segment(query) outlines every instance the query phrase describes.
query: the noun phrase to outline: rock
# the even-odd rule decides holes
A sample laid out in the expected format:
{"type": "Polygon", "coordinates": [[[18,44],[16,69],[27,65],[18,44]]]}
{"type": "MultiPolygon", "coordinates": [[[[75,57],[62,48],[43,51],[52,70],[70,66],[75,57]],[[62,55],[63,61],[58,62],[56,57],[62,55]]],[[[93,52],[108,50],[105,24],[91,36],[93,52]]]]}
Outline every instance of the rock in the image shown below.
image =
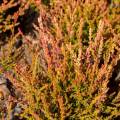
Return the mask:
{"type": "Polygon", "coordinates": [[[115,78],[116,83],[117,82],[120,82],[120,71],[115,78]]]}
{"type": "Polygon", "coordinates": [[[1,99],[0,97],[1,100],[6,100],[10,94],[10,92],[6,85],[5,84],[1,84],[3,85],[0,85],[0,89],[1,97],[0,95],[1,99]]]}
{"type": "Polygon", "coordinates": [[[15,97],[15,91],[13,87],[13,85],[10,81],[10,80],[6,78],[2,75],[0,77],[0,99],[3,100],[3,99],[8,100],[6,99],[10,96],[9,95],[13,97],[15,97]]]}
{"type": "Polygon", "coordinates": [[[7,86],[7,79],[5,77],[1,76],[0,77],[0,100],[7,99],[10,94],[10,91],[8,87],[7,86]]]}
{"type": "MultiPolygon", "coordinates": [[[[16,105],[13,109],[10,114],[10,118],[8,119],[13,120],[15,120],[17,114],[18,116],[22,111],[21,106],[18,104],[16,104],[16,105]]],[[[17,119],[18,119],[18,118],[17,117],[17,119]]]]}
{"type": "Polygon", "coordinates": [[[0,85],[5,84],[7,84],[7,79],[5,77],[1,76],[0,77],[0,85]]]}
{"type": "Polygon", "coordinates": [[[17,49],[21,47],[23,43],[22,39],[18,39],[14,44],[13,47],[15,47],[17,49]]]}

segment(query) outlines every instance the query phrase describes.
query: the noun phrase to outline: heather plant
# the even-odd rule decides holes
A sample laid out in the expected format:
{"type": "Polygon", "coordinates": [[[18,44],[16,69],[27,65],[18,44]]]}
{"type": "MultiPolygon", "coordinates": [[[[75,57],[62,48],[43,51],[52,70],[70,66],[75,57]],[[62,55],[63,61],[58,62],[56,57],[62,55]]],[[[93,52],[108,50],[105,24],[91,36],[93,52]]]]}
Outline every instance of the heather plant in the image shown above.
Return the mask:
{"type": "MultiPolygon", "coordinates": [[[[0,2],[0,27],[1,25],[0,29],[1,33],[0,31],[0,45],[1,53],[0,51],[1,55],[1,62],[9,61],[9,59],[13,59],[18,57],[21,54],[14,56],[10,55],[14,52],[18,54],[16,51],[17,51],[21,52],[18,50],[16,50],[14,45],[16,41],[17,42],[19,39],[23,39],[21,37],[20,31],[19,33],[19,28],[23,30],[23,28],[22,23],[24,26],[24,22],[26,23],[26,20],[23,20],[24,18],[26,19],[27,13],[33,11],[34,13],[35,9],[34,2],[30,0],[21,0],[15,1],[17,0],[12,0],[6,1],[8,0],[4,0],[0,2]],[[31,11],[29,10],[32,9],[31,11]]],[[[28,24],[26,24],[26,28],[27,26],[28,28],[28,24]]],[[[28,19],[31,19],[31,16],[29,16],[30,18],[28,19]]],[[[4,65],[4,66],[8,66],[6,65],[8,64],[4,65]]]]}
{"type": "MultiPolygon", "coordinates": [[[[23,58],[23,50],[22,48],[18,49],[15,49],[14,43],[19,40],[17,39],[20,38],[20,34],[18,30],[18,27],[21,27],[20,22],[21,22],[20,19],[25,15],[27,10],[33,5],[33,2],[30,0],[26,1],[18,0],[19,1],[13,0],[3,0],[1,1],[0,2],[0,75],[2,75],[7,76],[4,74],[9,73],[14,74],[14,70],[13,69],[15,65],[19,61],[22,56],[23,58]]],[[[5,117],[6,111],[7,108],[8,108],[8,112],[9,111],[11,111],[12,106],[10,102],[8,105],[9,106],[6,108],[3,109],[2,110],[0,105],[0,118],[1,120],[4,115],[5,117]]],[[[4,106],[3,102],[2,105],[3,106],[4,106]]],[[[10,80],[13,79],[12,77],[10,80]]]]}
{"type": "MultiPolygon", "coordinates": [[[[15,81],[14,85],[20,90],[22,98],[19,102],[23,111],[20,114],[16,115],[22,118],[40,120],[38,119],[47,120],[45,119],[52,120],[92,120],[90,119],[99,120],[110,120],[119,118],[120,110],[119,97],[119,91],[114,90],[111,93],[111,89],[109,85],[112,74],[116,65],[120,58],[119,55],[119,33],[119,22],[118,20],[119,16],[117,8],[113,8],[104,0],[97,1],[97,0],[90,1],[90,0],[85,1],[65,0],[60,1],[54,0],[55,1],[50,0],[48,5],[46,1],[42,2],[36,2],[37,7],[39,12],[38,25],[34,24],[36,38],[27,38],[20,30],[20,33],[26,42],[25,44],[28,50],[28,55],[24,54],[25,58],[17,62],[13,67],[17,78],[11,80],[15,81]],[[28,57],[31,62],[25,62],[28,57]]],[[[113,85],[115,84],[113,79],[113,85]]]]}
{"type": "Polygon", "coordinates": [[[28,4],[26,4],[27,2],[18,1],[12,0],[8,1],[4,0],[1,2],[0,9],[0,27],[1,25],[0,29],[1,33],[6,32],[8,30],[13,30],[13,29],[17,24],[18,26],[18,17],[24,14],[25,9],[29,8],[28,7],[28,4]]]}
{"type": "MultiPolygon", "coordinates": [[[[5,42],[11,41],[7,39],[10,39],[8,38],[15,36],[15,34],[19,33],[18,32],[18,28],[21,27],[21,28],[23,27],[22,24],[25,25],[23,24],[27,22],[26,21],[24,18],[24,22],[23,19],[25,16],[26,18],[26,14],[28,14],[31,8],[32,10],[30,11],[35,11],[35,8],[33,6],[33,2],[30,0],[17,0],[19,1],[13,0],[2,0],[0,3],[0,39],[1,39],[0,41],[1,45],[6,43],[5,42]]],[[[32,17],[28,18],[31,19],[31,18],[32,17]]],[[[13,40],[14,42],[16,41],[14,40],[13,40]]],[[[27,23],[26,26],[27,28],[27,23]]]]}
{"type": "Polygon", "coordinates": [[[107,16],[109,17],[107,5],[104,0],[99,3],[95,0],[93,4],[89,2],[64,1],[60,2],[59,1],[53,4],[52,9],[48,16],[52,15],[51,21],[47,21],[48,17],[45,17],[45,11],[41,8],[39,20],[39,27],[35,29],[39,30],[40,38],[40,42],[42,46],[45,58],[47,62],[47,72],[50,83],[46,83],[49,87],[43,91],[41,95],[45,96],[41,106],[42,111],[44,114],[44,118],[52,119],[112,119],[118,115],[119,117],[119,109],[113,109],[108,106],[106,102],[108,99],[107,93],[109,89],[108,84],[114,67],[119,59],[119,50],[118,43],[119,39],[118,35],[114,31],[111,25],[107,16]],[[49,31],[47,23],[51,24],[51,28],[49,31]],[[92,14],[94,9],[96,15],[92,14]],[[108,118],[104,118],[108,115],[106,114],[110,114],[108,118]],[[111,113],[106,113],[107,109],[111,113]],[[45,95],[49,95],[49,98],[45,95]],[[97,5],[99,4],[99,8],[97,5]]]}

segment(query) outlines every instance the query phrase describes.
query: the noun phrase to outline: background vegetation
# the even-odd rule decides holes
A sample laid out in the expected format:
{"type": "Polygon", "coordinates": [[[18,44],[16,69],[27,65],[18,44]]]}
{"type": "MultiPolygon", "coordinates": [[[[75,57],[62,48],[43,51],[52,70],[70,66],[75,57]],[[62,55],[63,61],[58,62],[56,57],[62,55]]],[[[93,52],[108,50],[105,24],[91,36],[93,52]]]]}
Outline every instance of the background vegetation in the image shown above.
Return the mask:
{"type": "MultiPolygon", "coordinates": [[[[120,3],[119,1],[93,0],[46,0],[39,1],[35,0],[18,0],[17,2],[13,0],[8,1],[4,0],[0,5],[0,38],[1,42],[0,63],[1,73],[6,75],[6,77],[10,79],[15,89],[16,93],[15,97],[10,98],[6,110],[8,119],[9,119],[11,111],[13,110],[16,104],[20,104],[21,112],[13,116],[18,119],[39,120],[93,120],[116,120],[120,118],[120,102],[119,81],[114,81],[119,71],[119,67],[117,67],[120,59],[120,3]],[[22,42],[21,46],[16,48],[15,44],[20,38],[22,42]],[[38,19],[31,20],[35,14],[38,19]],[[28,27],[32,24],[32,28],[28,27]]],[[[1,109],[1,119],[4,115],[4,111],[1,109]]]]}

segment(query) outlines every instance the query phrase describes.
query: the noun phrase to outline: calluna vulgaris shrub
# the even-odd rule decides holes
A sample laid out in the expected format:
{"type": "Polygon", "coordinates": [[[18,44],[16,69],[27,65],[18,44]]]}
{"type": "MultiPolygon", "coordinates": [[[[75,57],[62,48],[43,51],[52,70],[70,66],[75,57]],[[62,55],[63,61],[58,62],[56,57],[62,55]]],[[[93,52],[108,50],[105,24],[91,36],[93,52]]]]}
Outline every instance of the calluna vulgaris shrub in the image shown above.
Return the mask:
{"type": "Polygon", "coordinates": [[[29,8],[29,5],[30,1],[28,2],[24,0],[25,1],[21,0],[17,0],[19,1],[13,0],[2,0],[0,3],[0,33],[6,32],[8,30],[14,30],[12,29],[20,23],[16,23],[18,22],[18,18],[23,15],[25,14],[25,10],[29,8]]]}
{"type": "Polygon", "coordinates": [[[30,39],[28,39],[21,33],[24,39],[28,41],[27,45],[30,52],[31,60],[31,64],[20,62],[15,63],[14,71],[15,71],[17,78],[16,82],[14,84],[20,88],[23,97],[20,103],[23,109],[22,113],[16,116],[28,119],[43,120],[92,120],[90,119],[99,120],[108,120],[119,119],[120,115],[120,95],[119,91],[110,92],[110,87],[109,85],[112,74],[117,63],[120,59],[119,55],[120,51],[120,36],[119,16],[120,8],[112,6],[105,0],[92,0],[94,1],[88,0],[84,1],[80,0],[74,1],[76,0],[51,0],[48,5],[46,2],[36,2],[36,6],[38,7],[39,11],[38,25],[33,24],[36,31],[36,42],[33,38],[31,44],[30,39]]]}
{"type": "MultiPolygon", "coordinates": [[[[20,20],[26,15],[26,11],[33,6],[33,2],[35,1],[27,0],[1,0],[0,3],[0,74],[2,74],[6,71],[9,71],[15,64],[16,58],[21,57],[21,53],[20,50],[16,51],[20,53],[11,57],[11,51],[12,53],[14,43],[16,42],[18,37],[20,37],[20,34],[18,30],[18,27],[23,26],[19,23],[24,21],[20,20]]],[[[4,112],[6,111],[1,111],[1,107],[0,110],[0,119],[4,112]]],[[[33,10],[34,12],[34,9],[33,10]]]]}
{"type": "MultiPolygon", "coordinates": [[[[4,66],[11,61],[13,60],[10,60],[14,58],[12,55],[12,58],[9,57],[11,52],[12,52],[14,48],[13,47],[14,43],[20,38],[20,33],[18,29],[22,27],[22,29],[25,21],[26,23],[26,19],[23,20],[23,18],[28,15],[26,15],[30,8],[32,9],[33,3],[35,1],[29,0],[1,0],[0,3],[0,48],[1,50],[4,54],[0,59],[2,65],[4,63],[5,65],[4,66]],[[8,44],[4,46],[6,47],[2,46],[6,43],[8,43],[8,44]],[[6,54],[7,52],[7,56],[6,54]],[[5,60],[4,58],[5,56],[5,60]]],[[[34,12],[34,7],[33,10],[34,12]]],[[[1,56],[1,51],[0,54],[1,56]]],[[[30,19],[29,17],[28,19],[30,19]]],[[[26,26],[28,26],[27,24],[26,26]]]]}

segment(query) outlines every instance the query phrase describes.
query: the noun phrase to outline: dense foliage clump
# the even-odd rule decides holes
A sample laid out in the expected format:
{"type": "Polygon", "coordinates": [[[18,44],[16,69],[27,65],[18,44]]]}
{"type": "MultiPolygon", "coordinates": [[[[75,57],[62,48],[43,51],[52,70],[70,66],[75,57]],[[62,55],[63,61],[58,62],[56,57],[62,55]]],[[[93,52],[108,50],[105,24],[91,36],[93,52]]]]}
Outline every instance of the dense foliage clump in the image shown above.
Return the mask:
{"type": "MultiPolygon", "coordinates": [[[[10,28],[8,24],[6,24],[8,29],[13,32],[11,32],[9,41],[6,46],[12,46],[15,41],[17,37],[22,39],[22,44],[17,50],[16,48],[14,54],[10,55],[9,51],[3,50],[3,55],[1,59],[2,72],[6,73],[6,71],[12,71],[13,77],[10,73],[6,75],[11,81],[15,87],[16,91],[21,92],[18,96],[14,98],[19,103],[22,110],[20,114],[16,114],[16,117],[37,120],[47,120],[45,119],[54,120],[102,120],[108,120],[119,119],[120,115],[120,102],[119,81],[120,80],[116,81],[116,76],[118,78],[119,69],[118,65],[120,60],[120,20],[119,22],[120,14],[120,2],[108,2],[105,0],[92,0],[76,0],[78,1],[72,0],[47,0],[40,2],[41,1],[24,0],[32,9],[32,10],[37,12],[37,19],[32,25],[32,32],[26,34],[21,28],[18,29],[18,33],[14,33],[14,28],[17,25],[16,14],[12,14],[8,20],[13,19],[14,26],[10,28]],[[5,57],[4,54],[9,55],[9,57],[5,57]]],[[[1,25],[2,34],[6,29],[6,25],[1,25]]],[[[18,7],[23,10],[29,7],[24,7],[23,3],[18,7]]],[[[7,23],[7,19],[2,15],[4,19],[0,18],[2,22],[1,23],[5,20],[7,23]]],[[[15,108],[10,106],[8,112],[8,117],[10,110],[15,108]]],[[[5,8],[1,4],[0,9],[5,8]]],[[[25,27],[30,31],[29,30],[29,26],[25,27]]],[[[17,5],[17,2],[13,3],[17,5]]]]}

